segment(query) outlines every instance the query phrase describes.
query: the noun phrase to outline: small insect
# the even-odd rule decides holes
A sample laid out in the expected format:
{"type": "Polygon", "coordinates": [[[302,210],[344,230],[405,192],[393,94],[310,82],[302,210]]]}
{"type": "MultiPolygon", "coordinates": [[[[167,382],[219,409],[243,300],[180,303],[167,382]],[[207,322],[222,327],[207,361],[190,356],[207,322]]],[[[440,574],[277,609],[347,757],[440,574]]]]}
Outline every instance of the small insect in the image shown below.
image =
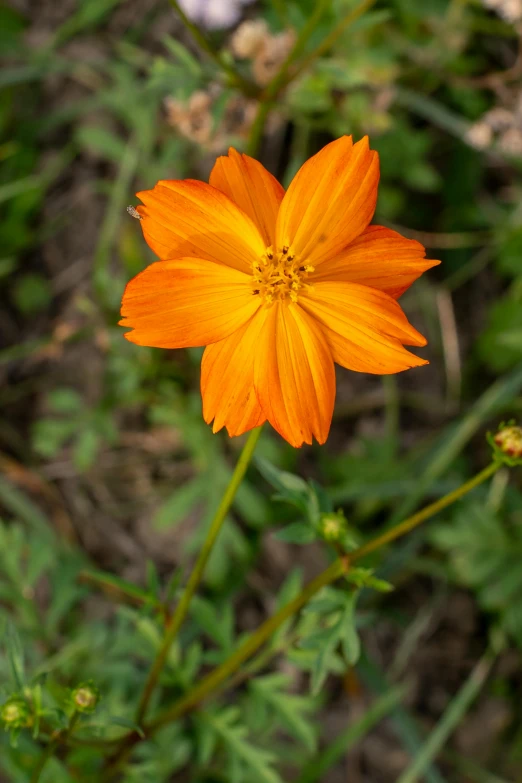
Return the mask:
{"type": "Polygon", "coordinates": [[[131,205],[130,204],[127,208],[127,212],[134,218],[140,220],[142,219],[142,217],[137,211],[135,207],[131,205]]]}

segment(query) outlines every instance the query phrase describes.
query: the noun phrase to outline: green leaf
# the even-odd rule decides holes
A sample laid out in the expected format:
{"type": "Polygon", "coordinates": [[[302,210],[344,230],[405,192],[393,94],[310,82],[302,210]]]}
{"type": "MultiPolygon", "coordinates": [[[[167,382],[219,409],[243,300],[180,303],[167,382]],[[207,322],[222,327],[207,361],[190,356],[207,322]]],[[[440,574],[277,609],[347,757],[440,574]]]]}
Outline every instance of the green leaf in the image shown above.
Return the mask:
{"type": "Polygon", "coordinates": [[[355,744],[369,733],[373,727],[377,724],[395,708],[404,695],[404,690],[396,689],[387,692],[375,701],[362,716],[354,721],[349,721],[349,725],[323,750],[306,765],[296,783],[321,783],[325,778],[326,772],[342,759],[355,744]]]}
{"type": "Polygon", "coordinates": [[[106,721],[108,725],[114,725],[122,727],[135,732],[143,739],[145,739],[145,734],[142,728],[124,716],[106,715],[106,721]]]}
{"type": "MultiPolygon", "coordinates": [[[[460,505],[450,522],[439,525],[432,530],[431,539],[434,545],[449,555],[453,579],[457,584],[474,589],[479,603],[483,609],[498,616],[504,629],[518,641],[522,642],[522,614],[512,609],[522,604],[522,571],[520,564],[522,557],[522,527],[519,522],[516,509],[510,514],[499,515],[482,503],[468,502],[460,505]]],[[[517,492],[518,505],[522,500],[517,492]]]]}
{"type": "Polygon", "coordinates": [[[215,641],[224,652],[228,652],[232,650],[234,639],[234,630],[233,632],[234,620],[233,611],[231,605],[217,606],[212,602],[198,596],[194,596],[191,603],[190,610],[191,615],[197,623],[202,631],[215,641]]]}
{"type": "Polygon", "coordinates": [[[505,297],[494,304],[489,313],[489,324],[485,331],[480,338],[478,345],[480,356],[492,369],[498,372],[509,368],[520,360],[522,356],[522,343],[518,338],[522,329],[522,303],[517,299],[505,297]]]}
{"type": "Polygon", "coordinates": [[[68,440],[77,430],[78,424],[74,418],[66,419],[57,419],[50,418],[46,419],[41,419],[35,422],[32,433],[32,439],[34,448],[37,453],[44,457],[51,457],[55,456],[68,440]]]}
{"type": "Polygon", "coordinates": [[[359,592],[339,590],[328,586],[322,590],[306,609],[305,615],[317,615],[317,620],[299,642],[299,647],[310,654],[311,666],[311,690],[314,695],[319,692],[328,674],[339,670],[339,658],[337,652],[340,646],[347,661],[351,666],[356,662],[360,654],[360,644],[355,624],[355,603],[359,592]]]}
{"type": "Polygon", "coordinates": [[[373,569],[359,567],[355,568],[350,568],[345,577],[347,580],[359,588],[365,587],[374,589],[380,592],[389,592],[395,589],[393,585],[386,581],[375,577],[373,569]]]}
{"type": "Polygon", "coordinates": [[[66,414],[75,414],[81,412],[84,408],[84,404],[82,396],[73,388],[56,388],[47,395],[47,403],[54,412],[66,414]]]}
{"type": "Polygon", "coordinates": [[[158,604],[158,599],[149,591],[143,589],[134,584],[115,575],[109,572],[101,571],[86,570],[80,575],[86,577],[81,581],[93,582],[97,583],[103,588],[114,588],[116,592],[121,592],[138,603],[153,604],[158,604]]]}
{"type": "Polygon", "coordinates": [[[76,140],[80,146],[99,157],[116,163],[120,163],[125,153],[125,143],[122,139],[103,127],[84,125],[80,125],[76,132],[76,140]]]}
{"type": "Polygon", "coordinates": [[[205,497],[205,482],[203,476],[198,476],[173,492],[156,513],[153,518],[152,523],[159,531],[174,526],[182,521],[188,515],[195,505],[205,497]]]}
{"type": "Polygon", "coordinates": [[[25,672],[23,648],[19,635],[15,627],[11,621],[7,621],[4,634],[4,642],[7,656],[13,680],[18,691],[22,691],[25,684],[25,672]]]}
{"type": "Polygon", "coordinates": [[[255,460],[257,466],[264,477],[268,482],[284,496],[307,497],[309,490],[309,485],[300,477],[285,471],[281,470],[263,458],[257,457],[255,460]]]}
{"type": "Polygon", "coordinates": [[[269,714],[279,718],[282,724],[292,736],[301,741],[309,751],[314,752],[317,742],[317,733],[315,728],[304,716],[315,709],[315,703],[310,698],[287,692],[291,681],[287,675],[278,673],[256,678],[250,682],[250,689],[269,709],[269,714]]]}
{"type": "Polygon", "coordinates": [[[217,712],[211,712],[200,713],[203,719],[208,722],[219,738],[227,755],[228,767],[227,781],[238,783],[283,783],[282,779],[273,768],[275,757],[271,752],[253,745],[248,738],[248,730],[242,721],[240,710],[236,707],[226,707],[217,712]]]}
{"type": "Polygon", "coordinates": [[[100,435],[95,429],[88,427],[80,433],[75,443],[72,456],[73,462],[79,471],[86,471],[93,465],[100,447],[100,435]]]}
{"type": "Polygon", "coordinates": [[[317,539],[316,533],[314,530],[309,524],[301,522],[293,522],[274,534],[274,536],[277,540],[289,543],[302,544],[308,544],[317,539]]]}
{"type": "Polygon", "coordinates": [[[358,591],[352,591],[347,597],[345,611],[341,621],[344,626],[344,631],[342,637],[342,646],[343,652],[349,664],[353,666],[357,661],[360,655],[361,648],[360,641],[356,628],[355,621],[355,606],[358,595],[358,591]]]}
{"type": "Polygon", "coordinates": [[[43,311],[51,303],[52,293],[49,281],[40,274],[32,273],[27,273],[18,279],[13,287],[13,297],[15,304],[21,313],[25,315],[32,315],[43,311]]]}
{"type": "Polygon", "coordinates": [[[169,36],[165,36],[162,42],[171,55],[181,63],[186,71],[188,73],[195,77],[200,77],[202,73],[202,69],[201,64],[189,51],[181,42],[169,36]]]}

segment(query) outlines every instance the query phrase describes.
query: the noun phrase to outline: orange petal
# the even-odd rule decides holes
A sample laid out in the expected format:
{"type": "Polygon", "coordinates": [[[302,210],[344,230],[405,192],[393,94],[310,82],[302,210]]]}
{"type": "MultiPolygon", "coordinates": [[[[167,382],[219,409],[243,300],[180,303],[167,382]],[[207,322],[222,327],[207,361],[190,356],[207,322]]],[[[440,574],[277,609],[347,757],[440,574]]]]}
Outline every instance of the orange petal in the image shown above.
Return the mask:
{"type": "Polygon", "coordinates": [[[265,251],[265,244],[257,228],[249,217],[222,192],[205,183],[194,180],[165,180],[157,183],[154,189],[136,194],[144,203],[136,209],[142,218],[141,223],[145,238],[152,250],[162,259],[169,259],[185,257],[197,257],[221,263],[247,273],[251,273],[252,265],[265,251]]]}
{"type": "Polygon", "coordinates": [[[201,368],[201,389],[203,400],[203,414],[205,421],[210,424],[214,419],[213,431],[218,432],[224,425],[230,436],[239,435],[263,423],[267,419],[259,404],[254,388],[254,358],[259,338],[260,329],[265,321],[257,312],[252,319],[227,338],[206,348],[203,356],[201,368]]]}
{"type": "Polygon", "coordinates": [[[305,442],[311,444],[313,435],[319,443],[324,443],[328,435],[332,417],[335,394],[335,377],[333,361],[326,339],[319,325],[297,305],[276,301],[272,306],[261,311],[259,315],[264,319],[260,332],[254,360],[254,379],[256,392],[262,408],[269,422],[292,446],[299,447],[305,442]]]}
{"type": "Polygon", "coordinates": [[[418,242],[404,237],[395,231],[381,226],[371,225],[344,250],[336,256],[321,265],[309,278],[314,281],[342,281],[359,283],[383,291],[396,299],[401,296],[419,276],[428,269],[441,263],[437,260],[425,259],[425,248],[418,242]]]}
{"type": "Polygon", "coordinates": [[[128,283],[123,296],[120,325],[133,328],[124,337],[139,345],[167,348],[177,348],[201,346],[216,342],[228,336],[250,319],[259,306],[259,298],[252,295],[249,276],[220,264],[196,258],[183,258],[153,263],[128,283]]]}
{"type": "Polygon", "coordinates": [[[353,146],[351,137],[344,136],[326,146],[302,166],[288,188],[279,211],[276,232],[276,244],[278,248],[287,245],[304,262],[315,266],[336,255],[364,231],[372,218],[375,209],[379,176],[379,165],[377,152],[369,150],[368,136],[353,146]]]}
{"type": "Polygon", "coordinates": [[[427,361],[416,356],[405,349],[402,344],[423,346],[427,341],[408,321],[398,303],[391,297],[381,291],[357,284],[342,282],[318,282],[307,293],[299,296],[299,303],[311,315],[317,319],[324,329],[335,362],[351,370],[376,374],[391,374],[416,366],[426,365],[427,361]]]}
{"type": "Polygon", "coordinates": [[[256,160],[244,154],[239,154],[235,149],[230,148],[227,156],[218,157],[210,175],[209,183],[225,194],[247,214],[256,225],[262,236],[266,246],[274,245],[275,240],[275,227],[279,206],[284,196],[285,190],[276,179],[256,160]]]}

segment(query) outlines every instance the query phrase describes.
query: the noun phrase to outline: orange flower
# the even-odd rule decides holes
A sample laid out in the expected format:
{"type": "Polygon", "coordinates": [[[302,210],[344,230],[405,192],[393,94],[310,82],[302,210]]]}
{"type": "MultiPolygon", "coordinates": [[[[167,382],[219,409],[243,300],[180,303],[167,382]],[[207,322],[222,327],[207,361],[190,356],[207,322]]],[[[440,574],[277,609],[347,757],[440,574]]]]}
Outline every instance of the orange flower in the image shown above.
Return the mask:
{"type": "Polygon", "coordinates": [[[144,203],[137,208],[146,240],[160,258],[129,282],[123,296],[121,325],[133,328],[125,336],[135,344],[167,348],[207,346],[202,359],[201,385],[204,418],[216,432],[225,426],[230,435],[239,435],[267,421],[293,446],[326,441],[331,423],[335,394],[334,362],[354,371],[387,375],[428,363],[405,349],[402,344],[424,346],[427,340],[409,323],[396,299],[426,270],[440,262],[425,259],[422,245],[382,226],[369,226],[376,204],[379,173],[378,153],[370,150],[367,136],[354,145],[350,137],[343,137],[328,145],[303,165],[286,191],[259,162],[230,148],[228,157],[218,157],[208,184],[193,180],[165,180],[138,195],[144,203]]]}

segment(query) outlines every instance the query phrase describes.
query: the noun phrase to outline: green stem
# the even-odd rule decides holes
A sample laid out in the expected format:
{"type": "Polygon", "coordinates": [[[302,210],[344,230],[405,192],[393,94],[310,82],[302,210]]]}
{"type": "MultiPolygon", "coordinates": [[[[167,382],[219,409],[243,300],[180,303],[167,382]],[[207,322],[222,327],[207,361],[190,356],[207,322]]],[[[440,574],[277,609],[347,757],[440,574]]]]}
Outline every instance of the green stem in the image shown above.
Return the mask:
{"type": "Polygon", "coordinates": [[[275,11],[280,21],[284,26],[288,25],[288,17],[287,10],[285,6],[285,0],[271,0],[275,11]]]}
{"type": "MultiPolygon", "coordinates": [[[[400,524],[351,553],[337,559],[303,589],[299,595],[268,619],[223,663],[212,671],[191,690],[171,707],[163,711],[153,720],[143,726],[143,733],[149,737],[162,727],[182,717],[210,695],[216,692],[225,681],[268,640],[278,628],[302,608],[319,590],[335,581],[347,572],[351,564],[379,548],[402,536],[423,522],[451,504],[488,479],[501,467],[501,463],[494,462],[460,487],[412,516],[400,524]]],[[[125,736],[119,749],[112,758],[108,760],[104,781],[112,780],[122,764],[142,738],[138,733],[134,732],[125,736]]]]}
{"type": "Polygon", "coordinates": [[[236,86],[241,89],[244,94],[253,97],[259,92],[258,87],[246,79],[216,51],[211,44],[196,25],[191,21],[180,6],[177,0],[168,0],[176,11],[185,27],[190,33],[201,49],[203,49],[218,66],[224,72],[229,76],[232,86],[236,86]]]}
{"type": "Polygon", "coordinates": [[[153,596],[142,591],[136,588],[131,584],[127,585],[115,580],[109,575],[102,572],[83,570],[78,576],[78,583],[85,584],[101,589],[110,597],[119,602],[133,604],[137,606],[151,606],[163,615],[167,622],[169,616],[168,607],[161,601],[153,596]]]}
{"type": "Polygon", "coordinates": [[[477,697],[491,671],[496,659],[496,654],[492,648],[488,648],[471,673],[468,679],[452,700],[442,716],[439,722],[431,732],[424,745],[422,745],[409,767],[399,778],[398,783],[417,783],[423,776],[427,768],[440,752],[455,729],[461,722],[465,714],[477,697]]]}
{"type": "Polygon", "coordinates": [[[226,679],[237,670],[239,666],[263,645],[282,624],[296,613],[323,587],[336,580],[345,573],[348,567],[347,559],[337,559],[324,571],[307,585],[298,596],[263,623],[226,661],[211,672],[183,698],[162,713],[145,727],[145,731],[149,735],[164,725],[176,720],[202,701],[226,679]]]}
{"type": "Polygon", "coordinates": [[[206,539],[197,559],[182,596],[167,626],[164,639],[155,661],[147,679],[140,701],[136,717],[136,724],[140,725],[146,713],[152,694],[161,674],[171,647],[187,614],[191,600],[201,580],[206,565],[222,526],[246,471],[260,436],[262,427],[258,427],[250,432],[231,479],[209,528],[206,539]]]}
{"type": "Polygon", "coordinates": [[[30,779],[30,783],[37,783],[40,779],[41,774],[48,760],[53,756],[55,751],[59,744],[59,740],[56,739],[50,742],[42,754],[32,774],[30,779]]]}
{"type": "Polygon", "coordinates": [[[255,155],[260,144],[268,114],[280,91],[292,81],[320,56],[329,50],[348,27],[352,23],[377,0],[362,0],[359,6],[346,15],[321,44],[299,63],[296,68],[290,71],[292,65],[301,54],[327,8],[331,0],[318,0],[312,14],[303,28],[295,44],[278,72],[262,93],[260,97],[259,109],[253,125],[247,150],[250,155],[255,155]]]}
{"type": "Polygon", "coordinates": [[[144,727],[148,735],[162,726],[179,718],[218,688],[221,683],[237,670],[239,666],[256,652],[282,624],[297,612],[323,587],[333,582],[346,573],[352,563],[390,542],[400,537],[453,503],[489,478],[501,467],[501,463],[493,462],[481,472],[457,489],[413,515],[400,524],[346,556],[335,561],[324,571],[304,588],[299,595],[261,625],[226,661],[211,672],[184,697],[144,727]]]}
{"type": "Polygon", "coordinates": [[[297,68],[293,70],[289,79],[283,82],[280,86],[285,86],[292,80],[293,80],[305,70],[317,59],[330,50],[348,27],[376,2],[376,0],[363,0],[359,5],[345,16],[341,21],[315,49],[298,64],[297,68]]]}
{"type": "Polygon", "coordinates": [[[251,127],[248,143],[246,149],[247,154],[253,157],[257,156],[261,142],[268,114],[273,105],[272,101],[263,98],[259,103],[255,119],[251,127]]]}
{"type": "Polygon", "coordinates": [[[318,0],[313,13],[304,26],[293,47],[277,73],[261,94],[257,114],[251,129],[249,141],[247,147],[247,153],[252,156],[256,155],[262,138],[268,114],[274,103],[278,93],[285,82],[289,83],[292,79],[287,78],[288,71],[291,65],[305,47],[307,42],[314,31],[318,22],[329,4],[330,0],[318,0]]]}
{"type": "Polygon", "coordinates": [[[489,478],[503,466],[501,462],[493,462],[471,479],[459,487],[392,528],[351,553],[349,557],[351,562],[358,560],[411,531],[419,525],[456,501],[489,478]]]}
{"type": "Polygon", "coordinates": [[[56,732],[53,739],[49,743],[43,752],[33,771],[30,779],[30,783],[38,783],[41,775],[49,759],[53,756],[55,751],[61,743],[65,744],[79,717],[78,713],[74,712],[69,720],[67,728],[61,731],[56,732]]]}

